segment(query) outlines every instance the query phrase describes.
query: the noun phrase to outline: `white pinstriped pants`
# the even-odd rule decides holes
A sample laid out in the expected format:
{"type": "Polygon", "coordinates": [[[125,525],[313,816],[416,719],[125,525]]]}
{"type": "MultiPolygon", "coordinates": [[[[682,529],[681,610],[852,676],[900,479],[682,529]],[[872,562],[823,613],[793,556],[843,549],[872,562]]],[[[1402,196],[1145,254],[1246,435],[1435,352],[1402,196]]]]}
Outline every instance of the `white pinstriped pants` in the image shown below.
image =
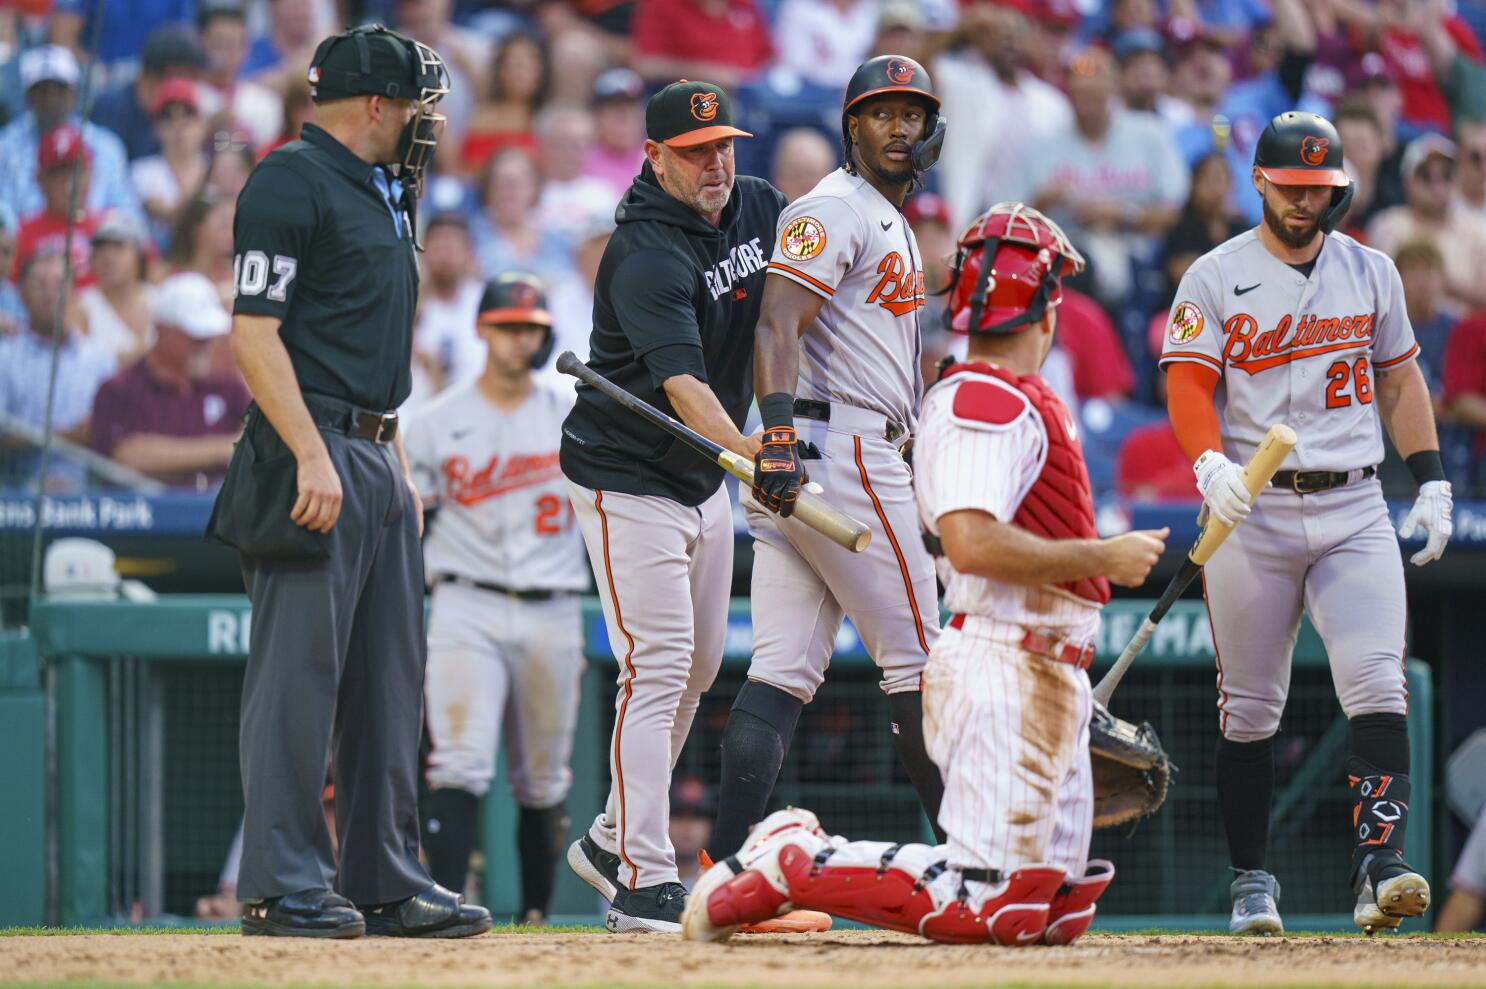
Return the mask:
{"type": "Polygon", "coordinates": [[[601,847],[620,856],[619,878],[632,890],[678,880],[675,853],[668,834],[670,777],[691,727],[701,695],[711,686],[722,662],[732,576],[733,540],[730,499],[724,486],[700,506],[689,507],[664,497],[591,490],[568,480],[568,489],[596,578],[611,648],[618,662],[616,718],[610,753],[611,787],[606,807],[589,829],[589,836],[601,847]]]}
{"type": "Polygon", "coordinates": [[[947,831],[950,866],[1011,870],[1037,862],[1062,867],[1071,877],[1084,875],[1092,830],[1093,784],[1089,752],[1089,726],[1093,703],[1086,671],[1020,649],[1024,628],[984,617],[967,616],[962,629],[946,627],[930,652],[923,679],[924,726],[927,751],[944,776],[945,792],[938,823],[947,831]]]}

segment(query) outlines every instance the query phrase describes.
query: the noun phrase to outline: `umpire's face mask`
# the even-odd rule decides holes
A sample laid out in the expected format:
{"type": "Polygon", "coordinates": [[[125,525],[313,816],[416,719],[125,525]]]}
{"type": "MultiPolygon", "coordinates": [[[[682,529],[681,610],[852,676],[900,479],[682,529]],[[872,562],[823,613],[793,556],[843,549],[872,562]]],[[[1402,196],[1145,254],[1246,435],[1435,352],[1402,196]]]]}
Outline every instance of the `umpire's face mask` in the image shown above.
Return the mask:
{"type": "Polygon", "coordinates": [[[412,42],[418,80],[414,115],[402,129],[397,148],[397,160],[400,164],[399,176],[410,189],[415,199],[421,192],[423,176],[431,161],[446,122],[446,117],[437,112],[437,104],[449,90],[448,75],[441,58],[430,48],[415,41],[412,42]]]}

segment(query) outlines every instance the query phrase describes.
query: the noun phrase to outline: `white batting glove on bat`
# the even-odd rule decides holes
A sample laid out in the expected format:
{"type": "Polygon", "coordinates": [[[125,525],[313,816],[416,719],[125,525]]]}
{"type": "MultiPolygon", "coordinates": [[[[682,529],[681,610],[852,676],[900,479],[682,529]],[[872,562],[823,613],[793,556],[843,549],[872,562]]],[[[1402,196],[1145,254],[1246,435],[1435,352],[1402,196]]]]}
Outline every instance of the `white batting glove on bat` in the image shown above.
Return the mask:
{"type": "Polygon", "coordinates": [[[1197,486],[1210,516],[1228,526],[1234,526],[1251,512],[1252,497],[1242,478],[1242,468],[1230,460],[1221,452],[1210,450],[1203,453],[1193,465],[1197,486]]]}
{"type": "Polygon", "coordinates": [[[1409,558],[1412,565],[1421,566],[1440,558],[1453,531],[1452,511],[1453,501],[1451,485],[1446,481],[1429,481],[1421,485],[1415,502],[1399,528],[1399,536],[1406,539],[1414,537],[1422,527],[1427,536],[1427,542],[1424,548],[1409,558]]]}

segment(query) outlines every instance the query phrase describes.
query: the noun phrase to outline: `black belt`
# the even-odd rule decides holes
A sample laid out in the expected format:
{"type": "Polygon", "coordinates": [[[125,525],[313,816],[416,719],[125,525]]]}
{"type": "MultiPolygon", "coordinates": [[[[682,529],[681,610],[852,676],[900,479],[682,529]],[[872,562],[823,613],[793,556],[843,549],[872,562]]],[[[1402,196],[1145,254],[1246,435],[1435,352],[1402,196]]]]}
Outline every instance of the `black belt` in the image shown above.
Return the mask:
{"type": "Polygon", "coordinates": [[[363,409],[347,402],[316,395],[305,394],[304,400],[313,420],[318,427],[349,436],[384,444],[392,441],[397,434],[399,419],[397,412],[377,412],[363,409]]]}
{"type": "MultiPolygon", "coordinates": [[[[1350,471],[1301,471],[1285,470],[1278,471],[1273,475],[1272,482],[1275,487],[1293,491],[1299,494],[1315,493],[1336,488],[1347,484],[1350,478],[1350,471]]],[[[1376,467],[1371,466],[1361,469],[1361,479],[1367,479],[1376,475],[1377,471],[1376,467]]]]}
{"type": "MultiPolygon", "coordinates": [[[[794,415],[818,421],[830,422],[830,403],[824,401],[795,398],[793,409],[794,415]]],[[[906,432],[905,427],[884,417],[886,421],[884,429],[884,439],[889,442],[894,442],[906,432]]]]}
{"type": "Polygon", "coordinates": [[[437,579],[437,583],[446,583],[500,594],[524,601],[536,602],[552,600],[556,598],[567,596],[575,592],[546,589],[517,590],[491,582],[479,581],[452,574],[442,574],[437,579]]]}

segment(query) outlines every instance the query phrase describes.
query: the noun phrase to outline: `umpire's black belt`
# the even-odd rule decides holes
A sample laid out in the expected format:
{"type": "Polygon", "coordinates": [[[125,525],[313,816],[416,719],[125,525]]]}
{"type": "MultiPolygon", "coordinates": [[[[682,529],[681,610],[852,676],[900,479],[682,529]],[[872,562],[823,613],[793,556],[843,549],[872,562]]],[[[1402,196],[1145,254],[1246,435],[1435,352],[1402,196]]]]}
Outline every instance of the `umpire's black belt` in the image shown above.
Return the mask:
{"type": "Polygon", "coordinates": [[[575,592],[546,589],[536,589],[520,590],[511,588],[492,582],[480,581],[453,574],[441,574],[437,579],[437,583],[445,583],[499,594],[520,600],[534,602],[547,601],[568,596],[575,592]]]}
{"type": "MultiPolygon", "coordinates": [[[[847,415],[838,415],[837,419],[849,419],[838,424],[843,430],[861,432],[861,428],[869,420],[872,424],[872,433],[877,431],[877,422],[881,421],[881,436],[889,443],[895,442],[907,432],[907,427],[877,412],[837,403],[836,408],[847,415]]],[[[833,403],[823,401],[795,398],[793,408],[794,416],[827,422],[832,420],[833,403]]]]}
{"type": "Polygon", "coordinates": [[[305,394],[304,400],[313,420],[318,427],[356,438],[367,439],[379,443],[390,443],[397,434],[399,419],[397,412],[379,412],[363,409],[348,402],[319,395],[305,394]]]}
{"type": "Polygon", "coordinates": [[[1343,486],[1354,481],[1367,479],[1376,475],[1377,469],[1372,465],[1359,470],[1349,471],[1299,471],[1289,470],[1277,471],[1271,479],[1274,487],[1295,492],[1302,495],[1321,492],[1343,486]]]}

